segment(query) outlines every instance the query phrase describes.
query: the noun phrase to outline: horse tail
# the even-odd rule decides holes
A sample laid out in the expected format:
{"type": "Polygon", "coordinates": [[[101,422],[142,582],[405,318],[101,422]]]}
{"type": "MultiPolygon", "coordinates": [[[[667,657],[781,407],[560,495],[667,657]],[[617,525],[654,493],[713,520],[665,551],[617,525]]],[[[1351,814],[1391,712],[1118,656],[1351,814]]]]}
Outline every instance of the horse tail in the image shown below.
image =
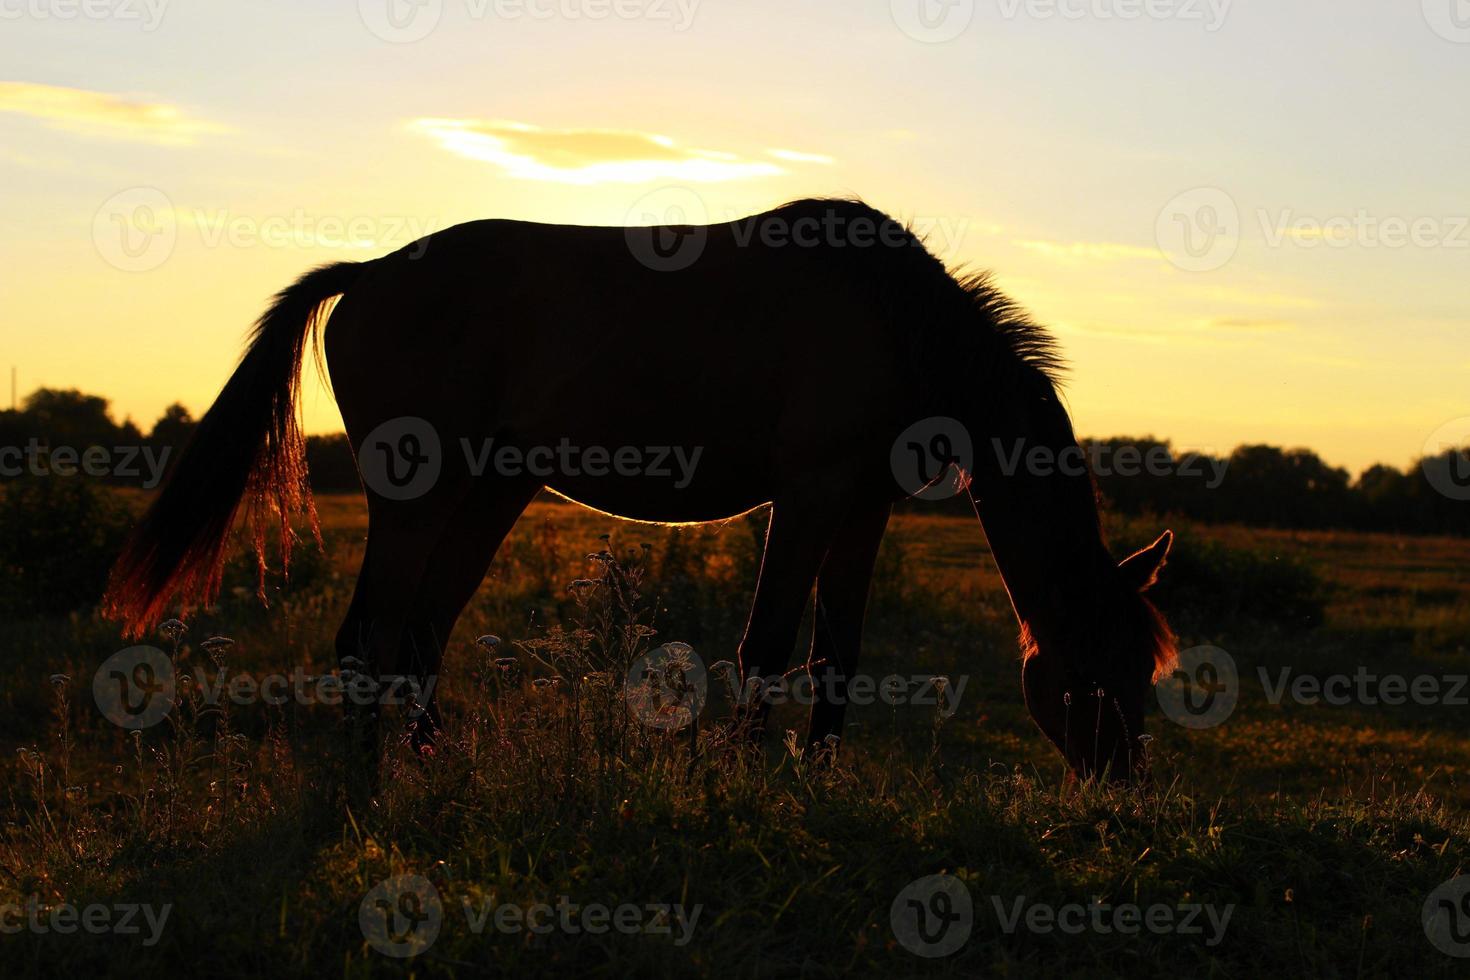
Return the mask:
{"type": "Polygon", "coordinates": [[[278,520],[282,568],[288,565],[293,536],[291,517],[305,512],[319,541],[320,536],[307,478],[305,441],[296,407],[304,353],[310,338],[319,338],[326,301],[347,291],[358,279],[365,264],[341,261],[312,270],[278,293],[255,325],[239,365],[197,427],[163,488],[137,524],[112,568],[103,606],[105,614],[122,622],[125,634],[133,638],[161,619],[172,596],[186,604],[211,602],[220,590],[228,533],[246,495],[263,588],[266,532],[272,515],[278,520]]]}

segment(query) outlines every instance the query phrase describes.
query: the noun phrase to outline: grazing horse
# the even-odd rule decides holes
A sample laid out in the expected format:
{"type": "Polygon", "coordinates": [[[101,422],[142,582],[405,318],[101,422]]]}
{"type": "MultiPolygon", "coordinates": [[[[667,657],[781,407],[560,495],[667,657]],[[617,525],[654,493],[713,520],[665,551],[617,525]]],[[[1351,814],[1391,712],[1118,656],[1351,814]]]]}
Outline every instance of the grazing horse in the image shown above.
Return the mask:
{"type": "MultiPolygon", "coordinates": [[[[820,622],[809,658],[814,677],[809,744],[840,732],[876,554],[894,503],[915,492],[895,477],[904,432],[927,418],[959,426],[978,449],[959,483],[972,497],[1021,626],[1023,691],[1030,714],[1079,775],[1129,779],[1143,761],[1143,711],[1152,680],[1175,653],[1170,629],[1144,594],[1166,558],[1171,535],[1119,563],[1107,550],[1087,469],[1029,466],[1035,455],[1082,458],[1056,383],[1061,361],[1051,338],[982,276],[956,277],[901,223],[856,201],[806,200],[726,224],[615,228],[482,220],[452,227],[379,259],[322,266],[281,291],[256,325],[246,352],[114,567],[107,607],[134,635],[163,616],[175,598],[206,601],[218,590],[228,531],[245,499],[261,546],[267,520],[279,519],[283,553],[289,554],[288,518],[311,507],[296,403],[303,355],[317,335],[368,493],[369,527],[364,561],[336,648],[374,669],[433,676],[452,628],[518,517],[542,487],[606,513],[649,522],[709,522],[772,504],[757,589],[738,655],[742,678],[772,679],[786,671],[814,583],[820,622]],[[629,449],[679,448],[693,467],[634,467],[629,449]]],[[[432,738],[438,715],[431,708],[415,726],[419,741],[432,738]]]]}

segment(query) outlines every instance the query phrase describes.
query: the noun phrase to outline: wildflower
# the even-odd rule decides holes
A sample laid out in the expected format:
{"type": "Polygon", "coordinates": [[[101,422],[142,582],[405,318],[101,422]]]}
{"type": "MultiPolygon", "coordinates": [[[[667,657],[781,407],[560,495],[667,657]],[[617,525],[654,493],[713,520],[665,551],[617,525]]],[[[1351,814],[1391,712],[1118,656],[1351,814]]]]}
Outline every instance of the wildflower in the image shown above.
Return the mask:
{"type": "Polygon", "coordinates": [[[82,801],[85,797],[85,790],[83,786],[76,785],[66,787],[65,792],[65,796],[68,802],[76,803],[82,801]]]}
{"type": "Polygon", "coordinates": [[[51,674],[49,680],[52,685],[58,687],[62,687],[70,683],[70,679],[68,675],[61,673],[51,674]]]}
{"type": "Polygon", "coordinates": [[[203,641],[200,645],[208,654],[217,667],[222,666],[227,652],[235,644],[233,639],[220,635],[214,635],[203,641]]]}
{"type": "Polygon", "coordinates": [[[491,634],[484,634],[475,640],[476,645],[488,652],[492,651],[500,645],[501,640],[498,636],[491,634]]]}
{"type": "Polygon", "coordinates": [[[944,693],[948,688],[951,680],[946,676],[940,675],[931,678],[936,697],[942,697],[944,693]]]}
{"type": "Polygon", "coordinates": [[[836,734],[827,734],[824,739],[824,743],[829,749],[835,753],[840,743],[840,737],[836,734]]]}
{"type": "Polygon", "coordinates": [[[184,623],[177,619],[170,619],[159,625],[159,632],[172,643],[177,643],[188,630],[184,623]]]}
{"type": "Polygon", "coordinates": [[[533,686],[537,689],[543,691],[550,689],[552,685],[552,681],[546,678],[536,678],[533,682],[533,686]]]}
{"type": "Polygon", "coordinates": [[[580,589],[594,588],[597,584],[596,580],[583,578],[571,581],[568,586],[568,591],[574,592],[580,589]]]}
{"type": "Polygon", "coordinates": [[[497,668],[503,672],[509,673],[516,665],[516,659],[512,657],[504,657],[495,659],[494,663],[497,668]]]}

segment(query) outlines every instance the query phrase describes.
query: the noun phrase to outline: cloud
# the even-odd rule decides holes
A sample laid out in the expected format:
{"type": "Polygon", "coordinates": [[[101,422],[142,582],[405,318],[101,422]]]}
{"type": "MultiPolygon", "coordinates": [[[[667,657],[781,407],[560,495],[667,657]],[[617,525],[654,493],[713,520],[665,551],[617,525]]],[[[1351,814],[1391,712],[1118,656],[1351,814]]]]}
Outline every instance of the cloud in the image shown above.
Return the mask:
{"type": "Polygon", "coordinates": [[[783,160],[800,163],[813,163],[827,165],[833,164],[837,161],[833,157],[826,155],[785,149],[773,148],[766,151],[770,156],[783,160]]]}
{"type": "Polygon", "coordinates": [[[1157,248],[1149,248],[1109,242],[1058,242],[1042,240],[1018,240],[1013,243],[1024,249],[1052,258],[1064,261],[1079,259],[1110,261],[1125,259],[1147,259],[1162,260],[1163,256],[1157,248]]]}
{"type": "Polygon", "coordinates": [[[711,182],[767,177],[786,173],[781,167],[767,161],[744,160],[733,153],[681,147],[668,137],[634,131],[593,129],[546,129],[517,122],[462,119],[422,118],[411,122],[410,128],[437,141],[444,150],[498,166],[508,177],[567,184],[638,183],[662,179],[711,182]]]}
{"type": "Polygon", "coordinates": [[[1318,300],[1308,297],[1243,288],[1221,287],[1217,286],[1202,290],[1200,295],[1219,303],[1253,307],[1271,307],[1285,309],[1317,309],[1322,305],[1318,300]]]}
{"type": "Polygon", "coordinates": [[[94,136],[150,142],[171,145],[189,145],[199,134],[226,132],[229,127],[187,117],[178,107],[166,104],[133,101],[108,93],[19,81],[0,81],[0,112],[9,112],[43,120],[52,128],[94,136]]]}

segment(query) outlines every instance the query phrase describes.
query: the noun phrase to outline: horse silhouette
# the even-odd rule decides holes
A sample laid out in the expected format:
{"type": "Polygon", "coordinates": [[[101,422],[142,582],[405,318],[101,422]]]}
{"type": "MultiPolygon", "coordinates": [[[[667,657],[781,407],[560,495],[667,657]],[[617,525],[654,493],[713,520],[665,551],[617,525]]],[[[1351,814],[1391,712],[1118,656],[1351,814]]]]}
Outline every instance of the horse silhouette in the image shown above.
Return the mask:
{"type": "MultiPolygon", "coordinates": [[[[284,561],[290,559],[289,517],[311,509],[297,407],[302,359],[315,336],[368,490],[369,528],[363,566],[337,642],[338,657],[424,676],[435,674],[451,629],[519,515],[543,487],[608,514],[655,522],[706,522],[772,504],[757,588],[738,654],[742,681],[786,672],[805,608],[816,591],[810,744],[840,733],[875,559],[893,504],[916,491],[894,475],[912,447],[895,441],[922,420],[947,419],[981,446],[1040,448],[1056,458],[1078,446],[1057,386],[1061,358],[1051,337],[981,275],[955,276],[902,223],[857,201],[804,200],[737,221],[704,226],[588,227],[486,219],[451,227],[383,258],[321,266],[280,292],[256,325],[247,350],[114,566],[106,607],[133,635],[160,619],[174,600],[206,601],[218,590],[229,530],[242,504],[252,513],[257,546],[277,518],[284,561]],[[698,465],[681,474],[568,464],[555,447],[683,447],[698,465]],[[543,459],[541,467],[475,466],[487,458],[543,459]]],[[[1167,557],[1171,535],[1119,563],[1105,545],[1092,478],[1081,470],[1005,465],[1004,453],[979,451],[961,481],[976,508],[1021,626],[1023,692],[1031,715],[1080,776],[1132,777],[1143,763],[1143,713],[1151,682],[1174,658],[1174,638],[1145,595],[1167,557]]],[[[432,703],[413,729],[420,744],[433,739],[439,718],[432,703]]],[[[950,450],[932,438],[918,450],[950,450]]]]}

